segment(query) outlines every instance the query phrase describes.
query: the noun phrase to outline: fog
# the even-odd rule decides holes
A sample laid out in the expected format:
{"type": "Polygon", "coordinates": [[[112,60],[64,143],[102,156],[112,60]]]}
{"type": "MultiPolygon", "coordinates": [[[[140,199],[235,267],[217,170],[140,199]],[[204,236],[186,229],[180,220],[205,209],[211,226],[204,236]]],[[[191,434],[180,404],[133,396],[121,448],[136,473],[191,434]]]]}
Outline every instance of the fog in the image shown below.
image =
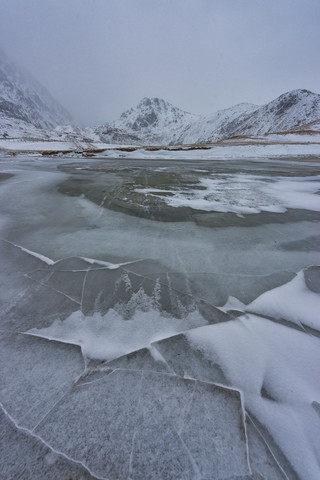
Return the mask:
{"type": "Polygon", "coordinates": [[[320,80],[319,58],[320,40],[320,0],[271,0],[264,2],[253,0],[174,0],[31,0],[0,0],[0,45],[12,60],[28,69],[71,113],[76,121],[86,125],[103,123],[117,118],[122,111],[133,106],[144,96],[159,96],[187,111],[204,114],[242,102],[262,104],[289,90],[303,88],[318,92],[320,80]]]}

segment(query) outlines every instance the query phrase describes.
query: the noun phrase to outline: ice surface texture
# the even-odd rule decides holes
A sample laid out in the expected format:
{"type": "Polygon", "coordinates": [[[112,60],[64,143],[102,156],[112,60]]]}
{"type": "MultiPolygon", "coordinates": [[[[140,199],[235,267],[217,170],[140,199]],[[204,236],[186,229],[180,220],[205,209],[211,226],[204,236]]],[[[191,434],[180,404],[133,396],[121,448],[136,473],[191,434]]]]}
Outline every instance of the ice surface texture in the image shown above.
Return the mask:
{"type": "Polygon", "coordinates": [[[132,480],[150,479],[245,480],[319,479],[319,350],[319,308],[320,270],[317,266],[318,211],[312,207],[318,182],[311,165],[273,164],[269,167],[243,163],[241,176],[232,165],[175,164],[167,174],[168,165],[154,165],[161,175],[153,175],[146,165],[131,167],[118,163],[119,172],[115,173],[113,161],[93,165],[79,162],[62,166],[63,173],[57,171],[55,161],[34,159],[29,161],[2,161],[2,172],[13,173],[0,184],[0,199],[2,203],[0,252],[1,258],[0,394],[2,435],[1,473],[6,479],[37,478],[132,480]],[[235,179],[240,204],[252,188],[252,195],[278,185],[285,186],[286,198],[294,191],[296,204],[289,212],[277,213],[280,221],[272,223],[263,211],[254,227],[246,214],[237,225],[227,226],[228,211],[218,213],[214,225],[200,226],[195,222],[162,222],[111,211],[104,204],[109,187],[121,194],[127,189],[151,188],[168,191],[171,178],[189,179],[193,174],[194,181],[188,185],[193,189],[201,176],[208,178],[220,197],[233,190],[231,184],[235,179]],[[58,193],[56,187],[60,182],[78,189],[58,193]],[[131,181],[140,174],[140,184],[131,181]]]}
{"type": "Polygon", "coordinates": [[[315,194],[320,188],[320,176],[307,178],[274,178],[271,183],[268,177],[238,174],[230,176],[221,176],[214,175],[214,178],[203,178],[192,188],[185,192],[180,189],[170,190],[163,190],[151,188],[136,189],[137,193],[154,196],[163,200],[169,205],[175,207],[189,207],[196,210],[223,212],[232,212],[240,214],[260,213],[262,211],[282,213],[288,208],[293,208],[320,211],[320,200],[315,194]]]}

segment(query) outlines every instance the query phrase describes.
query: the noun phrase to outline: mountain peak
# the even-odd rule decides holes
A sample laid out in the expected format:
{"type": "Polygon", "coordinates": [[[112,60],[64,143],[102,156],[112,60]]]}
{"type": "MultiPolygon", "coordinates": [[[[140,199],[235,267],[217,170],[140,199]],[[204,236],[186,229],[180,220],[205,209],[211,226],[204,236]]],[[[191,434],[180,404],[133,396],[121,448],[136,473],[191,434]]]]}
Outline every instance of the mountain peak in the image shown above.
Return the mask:
{"type": "Polygon", "coordinates": [[[164,100],[157,97],[143,97],[141,101],[138,103],[138,107],[140,107],[147,106],[145,107],[158,106],[163,105],[169,103],[164,100]]]}
{"type": "Polygon", "coordinates": [[[286,92],[278,97],[278,98],[286,96],[299,96],[312,95],[316,95],[315,93],[309,90],[305,89],[297,89],[293,90],[286,92]]]}
{"type": "Polygon", "coordinates": [[[137,106],[126,111],[121,114],[120,118],[112,123],[112,127],[122,130],[134,135],[140,135],[148,138],[148,143],[153,142],[167,143],[174,142],[180,133],[191,121],[199,117],[182,110],[159,97],[145,97],[140,100],[137,106]]]}

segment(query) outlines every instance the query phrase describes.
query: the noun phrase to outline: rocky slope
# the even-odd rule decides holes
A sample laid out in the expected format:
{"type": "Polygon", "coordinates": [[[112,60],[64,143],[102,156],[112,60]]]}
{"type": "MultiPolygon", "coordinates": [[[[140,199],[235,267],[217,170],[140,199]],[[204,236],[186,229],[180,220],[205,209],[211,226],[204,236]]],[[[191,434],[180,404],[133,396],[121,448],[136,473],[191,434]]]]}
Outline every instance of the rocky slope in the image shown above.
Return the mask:
{"type": "Polygon", "coordinates": [[[50,95],[48,91],[27,72],[17,66],[0,50],[0,136],[5,134],[12,136],[16,131],[33,134],[38,132],[34,129],[50,129],[60,124],[65,124],[71,122],[71,115],[50,95]]]}

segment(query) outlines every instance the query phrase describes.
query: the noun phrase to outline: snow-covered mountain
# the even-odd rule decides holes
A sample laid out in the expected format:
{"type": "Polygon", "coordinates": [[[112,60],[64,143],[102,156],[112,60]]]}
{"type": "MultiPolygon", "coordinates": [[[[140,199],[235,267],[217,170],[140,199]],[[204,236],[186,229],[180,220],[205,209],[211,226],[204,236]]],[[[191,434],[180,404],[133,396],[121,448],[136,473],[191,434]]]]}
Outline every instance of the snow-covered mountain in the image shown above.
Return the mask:
{"type": "Polygon", "coordinates": [[[241,103],[226,109],[221,110],[209,115],[200,117],[190,125],[183,130],[180,137],[178,139],[178,143],[203,143],[212,142],[232,136],[235,128],[239,125],[253,112],[259,108],[259,107],[253,104],[245,103],[241,103]]]}
{"type": "Polygon", "coordinates": [[[307,90],[296,90],[285,93],[266,105],[258,106],[250,104],[240,104],[235,106],[215,113],[215,114],[204,117],[195,122],[188,128],[184,130],[179,140],[180,143],[196,143],[217,141],[239,135],[259,135],[274,132],[282,132],[294,130],[308,123],[316,121],[320,119],[320,95],[311,92],[307,90]]]}
{"type": "Polygon", "coordinates": [[[16,130],[32,134],[38,129],[50,129],[60,124],[70,123],[71,117],[69,113],[52,97],[48,91],[27,72],[17,66],[0,50],[0,135],[6,134],[12,136],[16,130]]]}
{"type": "Polygon", "coordinates": [[[174,144],[186,128],[199,118],[198,116],[179,109],[163,99],[155,98],[150,98],[144,97],[136,107],[122,113],[119,119],[111,123],[110,127],[121,132],[125,132],[134,137],[142,139],[145,144],[174,144]]]}
{"type": "Polygon", "coordinates": [[[315,125],[320,119],[320,96],[307,90],[296,90],[285,93],[266,105],[259,106],[246,103],[242,103],[206,116],[195,115],[184,111],[159,98],[143,98],[137,106],[123,113],[118,120],[93,129],[103,142],[154,145],[164,145],[202,143],[214,142],[239,135],[259,135],[274,132],[282,132],[300,129],[311,122],[315,125]]]}
{"type": "Polygon", "coordinates": [[[95,127],[83,128],[69,125],[71,118],[67,111],[28,73],[18,67],[0,50],[0,137],[23,137],[72,141],[90,141],[117,144],[154,145],[170,145],[214,142],[236,136],[255,136],[275,132],[283,132],[299,130],[320,130],[320,95],[306,90],[296,90],[285,93],[269,103],[261,106],[246,103],[242,103],[206,116],[196,115],[185,111],[160,98],[143,98],[137,106],[122,113],[118,120],[95,127]]]}
{"type": "Polygon", "coordinates": [[[254,111],[243,123],[240,127],[242,133],[247,133],[251,135],[274,132],[282,132],[297,128],[307,123],[320,119],[320,95],[307,90],[299,89],[282,94],[276,99],[254,111]]]}

